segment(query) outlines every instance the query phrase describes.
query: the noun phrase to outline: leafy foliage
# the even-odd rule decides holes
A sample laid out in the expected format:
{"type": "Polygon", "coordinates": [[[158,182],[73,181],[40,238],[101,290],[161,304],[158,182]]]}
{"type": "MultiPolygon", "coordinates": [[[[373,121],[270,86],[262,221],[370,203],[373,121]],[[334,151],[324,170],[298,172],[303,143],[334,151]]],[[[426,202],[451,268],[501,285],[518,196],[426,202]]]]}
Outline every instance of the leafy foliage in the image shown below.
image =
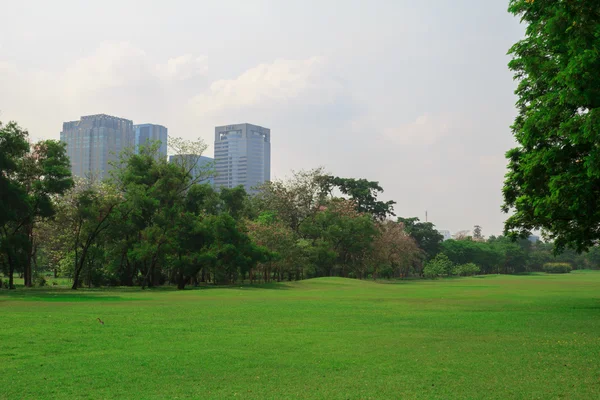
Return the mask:
{"type": "Polygon", "coordinates": [[[593,1],[511,0],[509,10],[527,24],[526,37],[510,48],[512,59],[509,65],[519,83],[516,91],[518,114],[511,129],[519,145],[507,153],[509,163],[504,188],[504,212],[514,211],[505,224],[505,232],[513,237],[526,236],[532,229],[542,229],[554,241],[558,252],[569,246],[581,252],[594,245],[600,237],[600,140],[598,136],[600,129],[600,55],[600,3],[593,1]]]}
{"type": "Polygon", "coordinates": [[[567,263],[546,263],[543,267],[544,272],[549,273],[561,274],[564,273],[570,273],[572,269],[571,265],[567,263]]]}
{"type": "Polygon", "coordinates": [[[470,276],[478,274],[480,271],[480,269],[476,264],[472,263],[468,263],[466,264],[454,266],[453,273],[454,275],[463,276],[470,276]]]}
{"type": "Polygon", "coordinates": [[[395,201],[389,201],[385,202],[377,200],[378,193],[383,193],[383,189],[378,182],[363,179],[345,178],[330,176],[322,176],[320,181],[324,188],[329,192],[335,189],[339,190],[342,194],[348,196],[354,203],[358,212],[369,214],[378,219],[383,220],[389,216],[394,216],[393,207],[395,201]]]}
{"type": "Polygon", "coordinates": [[[443,236],[435,229],[435,225],[429,222],[420,222],[419,218],[414,217],[412,218],[405,218],[399,217],[398,222],[403,224],[406,231],[416,242],[421,249],[425,252],[427,258],[431,259],[441,251],[441,245],[443,241],[443,236]]]}
{"type": "Polygon", "coordinates": [[[441,276],[447,276],[452,274],[454,266],[454,264],[444,253],[440,253],[433,259],[426,263],[424,268],[423,273],[425,277],[430,279],[434,279],[441,276]]]}
{"type": "Polygon", "coordinates": [[[65,144],[51,140],[41,141],[30,146],[28,142],[28,133],[20,128],[15,122],[4,126],[0,123],[0,190],[2,194],[0,202],[0,260],[9,276],[9,287],[14,288],[13,275],[16,270],[23,273],[25,286],[29,287],[33,286],[33,272],[32,265],[38,244],[35,240],[34,229],[40,221],[54,216],[55,212],[53,197],[63,195],[73,184],[65,144]]]}

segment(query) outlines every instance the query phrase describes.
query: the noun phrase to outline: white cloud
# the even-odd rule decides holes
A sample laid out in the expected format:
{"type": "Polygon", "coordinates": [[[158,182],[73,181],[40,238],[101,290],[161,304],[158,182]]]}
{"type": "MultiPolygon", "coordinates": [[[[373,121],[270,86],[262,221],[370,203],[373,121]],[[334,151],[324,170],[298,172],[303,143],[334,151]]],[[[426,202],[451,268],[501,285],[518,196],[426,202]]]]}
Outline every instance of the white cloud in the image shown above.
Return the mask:
{"type": "Polygon", "coordinates": [[[326,59],[319,57],[312,57],[304,60],[286,60],[280,59],[268,64],[261,64],[246,71],[234,79],[224,79],[213,82],[207,92],[200,94],[191,100],[191,106],[198,112],[205,114],[221,114],[230,110],[249,108],[270,108],[276,105],[286,105],[287,103],[299,101],[307,105],[326,105],[335,103],[345,90],[344,85],[331,74],[326,59]]]}
{"type": "Polygon", "coordinates": [[[181,56],[169,59],[166,64],[161,65],[157,65],[156,69],[159,76],[160,76],[164,79],[180,80],[186,80],[200,75],[204,75],[208,72],[207,60],[206,56],[196,57],[190,54],[186,54],[181,56]]]}
{"type": "Polygon", "coordinates": [[[138,48],[127,42],[103,42],[93,53],[78,60],[68,68],[62,78],[70,94],[74,95],[106,89],[124,87],[130,87],[147,83],[158,85],[168,86],[171,81],[180,81],[199,76],[205,75],[207,70],[206,57],[198,57],[188,54],[169,59],[166,63],[155,63],[144,50],[138,48]]]}
{"type": "Polygon", "coordinates": [[[0,120],[16,120],[33,134],[42,137],[57,137],[63,121],[76,119],[83,115],[98,113],[105,113],[132,119],[136,122],[152,122],[167,125],[175,135],[185,136],[193,122],[185,126],[180,121],[184,120],[185,107],[191,95],[206,87],[207,58],[188,54],[164,60],[155,60],[145,51],[128,42],[103,42],[88,54],[72,62],[64,70],[50,71],[23,68],[0,58],[0,120]]]}
{"type": "Polygon", "coordinates": [[[110,42],[103,42],[93,53],[78,60],[66,70],[63,78],[69,91],[73,94],[82,92],[122,86],[145,80],[153,75],[153,68],[145,52],[127,42],[114,43],[110,42]]]}

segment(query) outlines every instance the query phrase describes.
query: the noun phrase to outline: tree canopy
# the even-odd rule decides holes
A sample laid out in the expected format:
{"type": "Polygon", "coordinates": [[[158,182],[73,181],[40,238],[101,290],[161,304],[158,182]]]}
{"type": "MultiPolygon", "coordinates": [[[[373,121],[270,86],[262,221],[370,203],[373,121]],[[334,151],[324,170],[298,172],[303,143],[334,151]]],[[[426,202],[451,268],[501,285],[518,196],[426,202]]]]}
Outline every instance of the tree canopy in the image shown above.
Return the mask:
{"type": "Polygon", "coordinates": [[[527,235],[534,229],[542,229],[549,238],[554,240],[557,251],[569,246],[581,252],[593,245],[600,237],[600,73],[600,1],[511,0],[509,10],[527,25],[525,38],[515,44],[508,53],[512,56],[509,66],[518,82],[516,92],[518,114],[512,126],[512,131],[518,145],[507,153],[509,163],[503,191],[505,202],[503,208],[505,212],[515,212],[506,220],[505,233],[514,237],[527,235]]]}

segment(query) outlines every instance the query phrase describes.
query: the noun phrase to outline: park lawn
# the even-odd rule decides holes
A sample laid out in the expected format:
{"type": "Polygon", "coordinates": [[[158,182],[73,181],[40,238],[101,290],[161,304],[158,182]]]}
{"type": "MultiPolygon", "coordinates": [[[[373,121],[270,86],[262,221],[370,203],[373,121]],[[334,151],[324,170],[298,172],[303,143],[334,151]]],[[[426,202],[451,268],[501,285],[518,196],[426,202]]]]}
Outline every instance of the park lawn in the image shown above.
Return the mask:
{"type": "Polygon", "coordinates": [[[591,399],[600,398],[600,272],[579,271],[564,275],[497,276],[385,283],[334,278],[324,278],[256,287],[204,288],[184,291],[120,289],[70,291],[64,288],[0,290],[0,399],[174,399],[178,398],[303,399],[591,399]]]}

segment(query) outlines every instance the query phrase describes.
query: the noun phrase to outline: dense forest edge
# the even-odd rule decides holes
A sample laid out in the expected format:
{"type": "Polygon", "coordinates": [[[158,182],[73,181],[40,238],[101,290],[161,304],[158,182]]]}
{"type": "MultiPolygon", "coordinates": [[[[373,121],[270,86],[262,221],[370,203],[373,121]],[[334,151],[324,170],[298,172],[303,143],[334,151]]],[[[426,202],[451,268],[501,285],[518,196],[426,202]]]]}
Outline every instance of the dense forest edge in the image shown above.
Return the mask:
{"type": "Polygon", "coordinates": [[[2,282],[2,288],[15,288],[14,277],[21,277],[25,287],[57,284],[60,279],[68,279],[72,288],[112,286],[137,286],[144,288],[175,284],[179,289],[204,284],[225,285],[243,282],[251,284],[299,280],[316,277],[335,276],[362,279],[432,278],[481,274],[510,274],[537,271],[564,273],[574,269],[596,269],[599,263],[600,253],[596,246],[581,254],[568,250],[555,256],[552,243],[492,236],[485,238],[479,225],[474,228],[473,235],[459,234],[446,242],[432,223],[394,215],[394,202],[377,199],[383,190],[379,183],[362,179],[331,176],[321,168],[293,173],[289,178],[265,183],[247,193],[243,187],[215,189],[205,181],[214,174],[213,166],[207,164],[200,172],[197,163],[207,147],[202,141],[170,140],[171,151],[186,156],[171,164],[158,155],[158,143],[149,143],[137,152],[127,150],[114,159],[109,178],[101,181],[91,176],[84,178],[72,177],[64,143],[46,140],[31,144],[27,132],[12,122],[0,127],[0,166],[4,172],[0,177],[0,268],[5,277],[2,282]]]}

